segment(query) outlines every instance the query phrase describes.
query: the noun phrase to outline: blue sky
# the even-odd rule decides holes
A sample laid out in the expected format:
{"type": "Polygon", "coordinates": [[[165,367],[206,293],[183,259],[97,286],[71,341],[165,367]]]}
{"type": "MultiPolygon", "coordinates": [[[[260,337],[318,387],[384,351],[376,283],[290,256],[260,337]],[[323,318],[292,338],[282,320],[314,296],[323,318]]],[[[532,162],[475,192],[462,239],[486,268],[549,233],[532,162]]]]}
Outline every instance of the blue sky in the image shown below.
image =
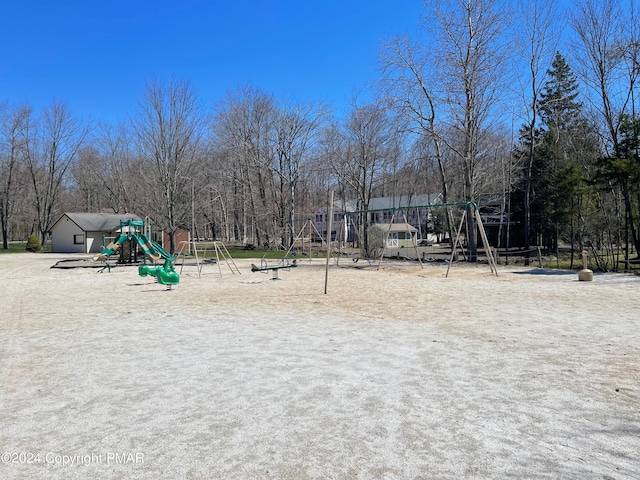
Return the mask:
{"type": "Polygon", "coordinates": [[[422,0],[224,0],[1,0],[0,5],[0,102],[20,103],[27,102],[37,108],[48,105],[55,99],[65,102],[75,115],[115,122],[134,112],[146,81],[152,78],[167,80],[172,77],[189,79],[201,100],[210,105],[241,85],[248,84],[280,97],[298,100],[326,100],[340,111],[357,90],[377,77],[377,58],[380,42],[394,34],[416,32],[422,12],[422,0]]]}

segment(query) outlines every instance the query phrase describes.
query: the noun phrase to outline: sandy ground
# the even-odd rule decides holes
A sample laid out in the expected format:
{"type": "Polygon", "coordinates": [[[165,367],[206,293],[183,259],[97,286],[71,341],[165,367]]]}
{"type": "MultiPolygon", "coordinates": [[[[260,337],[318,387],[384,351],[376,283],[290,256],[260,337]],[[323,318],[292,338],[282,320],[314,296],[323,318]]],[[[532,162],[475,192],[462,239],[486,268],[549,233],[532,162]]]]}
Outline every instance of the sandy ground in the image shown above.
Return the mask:
{"type": "Polygon", "coordinates": [[[447,279],[443,265],[397,266],[386,264],[378,271],[348,262],[330,268],[328,294],[324,295],[324,261],[302,262],[298,268],[281,272],[279,282],[267,275],[250,272],[250,261],[236,261],[241,276],[206,264],[200,279],[195,267],[184,266],[180,284],[170,291],[126,266],[102,274],[91,268],[50,269],[64,255],[26,254],[0,256],[0,361],[0,478],[5,479],[211,479],[621,479],[640,478],[640,276],[596,275],[594,282],[577,282],[577,274],[502,266],[496,278],[486,266],[453,266],[447,279]]]}

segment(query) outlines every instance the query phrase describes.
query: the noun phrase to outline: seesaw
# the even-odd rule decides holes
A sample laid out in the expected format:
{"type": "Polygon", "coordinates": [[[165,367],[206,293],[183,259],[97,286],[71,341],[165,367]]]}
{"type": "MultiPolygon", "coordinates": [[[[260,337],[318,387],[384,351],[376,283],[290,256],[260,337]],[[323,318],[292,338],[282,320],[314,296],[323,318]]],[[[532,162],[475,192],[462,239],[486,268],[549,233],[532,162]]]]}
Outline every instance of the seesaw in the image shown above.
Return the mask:
{"type": "Polygon", "coordinates": [[[289,263],[287,259],[284,259],[281,264],[273,265],[268,265],[266,260],[262,259],[260,267],[254,264],[251,264],[251,271],[256,272],[267,273],[268,271],[272,271],[272,280],[278,280],[279,278],[278,273],[280,269],[288,269],[297,267],[297,263],[294,259],[292,263],[289,263]]]}

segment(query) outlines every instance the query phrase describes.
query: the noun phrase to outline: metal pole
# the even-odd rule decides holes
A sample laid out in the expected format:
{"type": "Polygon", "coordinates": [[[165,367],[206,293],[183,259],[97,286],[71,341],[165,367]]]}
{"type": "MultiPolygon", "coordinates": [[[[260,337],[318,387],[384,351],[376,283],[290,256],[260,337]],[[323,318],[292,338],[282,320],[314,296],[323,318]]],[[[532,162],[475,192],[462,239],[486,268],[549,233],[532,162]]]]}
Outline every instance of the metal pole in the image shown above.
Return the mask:
{"type": "Polygon", "coordinates": [[[192,237],[192,241],[195,242],[195,218],[194,197],[194,179],[192,176],[191,181],[191,223],[192,237]]]}
{"type": "Polygon", "coordinates": [[[330,199],[328,213],[329,217],[328,219],[327,242],[326,264],[325,267],[325,277],[324,294],[327,294],[328,277],[329,263],[331,255],[331,237],[332,221],[333,213],[334,193],[332,190],[330,193],[330,199]]]}

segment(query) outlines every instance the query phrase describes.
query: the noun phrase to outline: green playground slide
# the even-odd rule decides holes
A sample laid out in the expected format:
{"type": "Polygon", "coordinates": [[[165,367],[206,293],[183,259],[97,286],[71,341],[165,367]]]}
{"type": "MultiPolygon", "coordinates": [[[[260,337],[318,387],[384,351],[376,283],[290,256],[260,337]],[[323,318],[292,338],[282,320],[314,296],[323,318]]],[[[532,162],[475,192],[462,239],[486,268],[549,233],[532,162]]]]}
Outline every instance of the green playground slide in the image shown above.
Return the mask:
{"type": "Polygon", "coordinates": [[[143,234],[136,238],[138,242],[145,254],[154,260],[158,261],[162,258],[170,258],[171,256],[155,242],[152,242],[143,234]]]}
{"type": "Polygon", "coordinates": [[[165,261],[163,266],[153,267],[146,265],[140,265],[138,268],[139,275],[142,276],[150,275],[156,277],[159,283],[165,285],[174,285],[179,283],[179,276],[174,267],[173,260],[173,256],[161,247],[158,243],[151,241],[143,234],[137,237],[139,243],[143,250],[148,256],[157,261],[164,257],[165,261]]]}
{"type": "Polygon", "coordinates": [[[157,278],[158,282],[163,285],[175,285],[179,283],[179,275],[175,270],[172,256],[157,243],[149,240],[144,234],[139,235],[129,234],[121,234],[118,239],[112,242],[98,254],[94,256],[94,261],[105,261],[119,249],[124,241],[130,238],[135,239],[142,249],[145,254],[156,262],[164,258],[164,264],[160,266],[139,265],[138,270],[139,275],[143,277],[149,275],[157,278]]]}
{"type": "Polygon", "coordinates": [[[121,246],[123,242],[127,240],[128,236],[127,234],[121,234],[117,239],[112,242],[107,246],[98,254],[93,257],[94,261],[105,261],[112,255],[118,251],[121,246]]]}

